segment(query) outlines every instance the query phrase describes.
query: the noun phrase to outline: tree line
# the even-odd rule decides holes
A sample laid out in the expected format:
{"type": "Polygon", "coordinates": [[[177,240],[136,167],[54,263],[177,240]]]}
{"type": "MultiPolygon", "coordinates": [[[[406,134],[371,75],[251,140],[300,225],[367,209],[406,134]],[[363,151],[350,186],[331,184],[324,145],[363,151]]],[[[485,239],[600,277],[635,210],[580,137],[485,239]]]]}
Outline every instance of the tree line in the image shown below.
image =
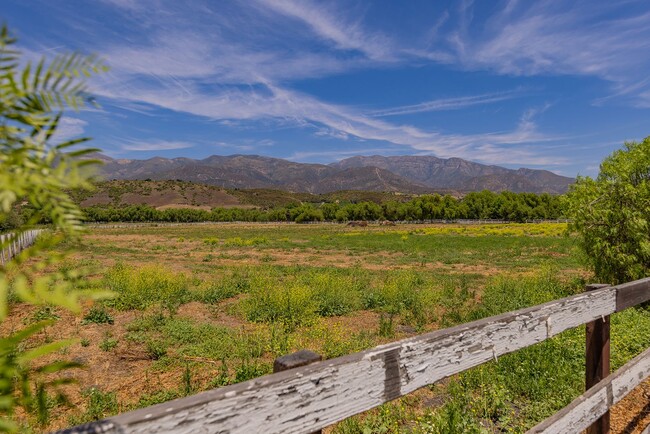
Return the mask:
{"type": "Polygon", "coordinates": [[[171,222],[199,222],[203,221],[226,222],[238,221],[251,222],[295,222],[300,223],[322,221],[344,222],[361,220],[374,221],[381,220],[398,221],[445,220],[468,219],[495,219],[519,222],[541,219],[556,219],[565,217],[564,197],[545,194],[482,191],[470,193],[461,198],[438,194],[424,195],[405,202],[389,201],[380,204],[369,201],[350,203],[328,202],[317,204],[307,203],[262,209],[226,208],[215,208],[211,210],[192,209],[184,208],[159,210],[147,205],[134,205],[122,207],[97,206],[85,208],[84,212],[88,222],[146,222],[150,221],[171,222]]]}

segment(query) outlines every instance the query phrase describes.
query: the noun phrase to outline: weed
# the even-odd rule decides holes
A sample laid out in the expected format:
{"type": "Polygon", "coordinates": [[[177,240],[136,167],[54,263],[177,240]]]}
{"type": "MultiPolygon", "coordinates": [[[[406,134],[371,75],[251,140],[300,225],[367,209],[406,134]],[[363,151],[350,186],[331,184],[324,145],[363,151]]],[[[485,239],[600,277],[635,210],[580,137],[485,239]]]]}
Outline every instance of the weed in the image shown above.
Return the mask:
{"type": "Polygon", "coordinates": [[[47,305],[40,308],[31,316],[29,321],[33,323],[48,320],[57,320],[61,318],[56,312],[54,307],[47,305]]]}
{"type": "Polygon", "coordinates": [[[149,266],[137,268],[118,263],[105,275],[105,281],[108,288],[117,294],[116,298],[107,302],[120,310],[143,310],[154,304],[159,304],[173,314],[180,305],[189,300],[188,281],[184,275],[171,272],[155,266],[149,266]]]}
{"type": "Polygon", "coordinates": [[[249,320],[255,322],[280,322],[289,330],[293,330],[299,326],[310,324],[314,320],[318,306],[314,297],[314,293],[308,286],[297,284],[282,286],[261,286],[251,289],[250,296],[244,300],[244,308],[249,320]]]}
{"type": "Polygon", "coordinates": [[[234,382],[237,383],[249,380],[270,373],[271,371],[270,365],[260,363],[256,362],[244,361],[236,368],[235,373],[235,377],[234,382]]]}
{"type": "Polygon", "coordinates": [[[88,347],[90,344],[90,340],[87,338],[82,338],[80,342],[81,346],[84,347],[88,347]]]}
{"type": "Polygon", "coordinates": [[[191,372],[189,363],[186,363],[182,378],[183,388],[184,395],[187,396],[191,395],[193,392],[194,388],[192,384],[192,374],[191,372]]]}
{"type": "Polygon", "coordinates": [[[321,316],[338,316],[347,314],[361,307],[360,284],[360,279],[354,277],[349,275],[340,275],[339,273],[327,272],[317,272],[305,279],[305,284],[312,288],[317,305],[317,313],[321,316]]]}
{"type": "Polygon", "coordinates": [[[382,313],[379,317],[378,334],[379,336],[389,338],[394,336],[394,327],[393,320],[394,314],[392,313],[388,314],[382,313]]]}
{"type": "Polygon", "coordinates": [[[237,273],[215,282],[210,282],[199,291],[199,299],[203,302],[212,304],[216,304],[225,299],[233,297],[237,295],[248,291],[250,287],[250,279],[245,275],[240,273],[237,273]]]}
{"type": "Polygon", "coordinates": [[[76,425],[90,421],[100,420],[118,413],[119,407],[115,392],[102,392],[98,387],[93,387],[84,391],[82,395],[87,401],[85,412],[81,415],[70,419],[70,425],[76,425]]]}
{"type": "Polygon", "coordinates": [[[99,324],[114,324],[114,319],[106,309],[102,306],[94,305],[87,314],[83,318],[82,324],[88,324],[92,323],[99,324]]]}
{"type": "Polygon", "coordinates": [[[118,340],[109,336],[105,336],[103,340],[100,342],[99,347],[101,350],[107,352],[113,350],[118,344],[118,340]]]}
{"type": "Polygon", "coordinates": [[[137,403],[136,408],[141,408],[150,406],[158,404],[182,397],[183,396],[179,391],[175,390],[163,390],[154,393],[142,395],[137,403]]]}
{"type": "Polygon", "coordinates": [[[162,358],[167,355],[167,348],[163,341],[151,339],[146,341],[146,352],[149,359],[154,360],[158,360],[162,358]]]}

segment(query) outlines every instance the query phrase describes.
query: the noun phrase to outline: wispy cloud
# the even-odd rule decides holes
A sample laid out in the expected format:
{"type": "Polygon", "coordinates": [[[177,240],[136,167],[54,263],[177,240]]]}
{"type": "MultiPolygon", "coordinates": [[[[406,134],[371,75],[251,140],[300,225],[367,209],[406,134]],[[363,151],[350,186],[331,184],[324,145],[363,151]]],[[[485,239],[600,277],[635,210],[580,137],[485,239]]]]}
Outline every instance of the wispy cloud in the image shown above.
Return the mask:
{"type": "Polygon", "coordinates": [[[71,139],[77,138],[83,135],[85,131],[85,128],[88,123],[84,120],[72,117],[62,117],[59,122],[57,129],[52,139],[56,142],[64,142],[71,139]]]}
{"type": "MultiPolygon", "coordinates": [[[[502,74],[526,75],[563,74],[594,76],[611,82],[613,92],[619,95],[646,101],[644,94],[650,87],[646,82],[650,59],[648,52],[650,36],[650,11],[635,14],[633,8],[626,9],[625,5],[617,2],[597,3],[582,1],[569,3],[546,0],[537,2],[509,2],[503,10],[484,23],[469,27],[460,27],[448,36],[449,45],[455,57],[454,62],[471,69],[490,69],[502,74]]],[[[465,22],[472,11],[472,7],[463,11],[465,22]]],[[[627,2],[638,5],[643,2],[627,2]]]]}
{"type": "MultiPolygon", "coordinates": [[[[368,112],[351,106],[326,102],[292,86],[296,80],[317,78],[372,67],[388,68],[415,62],[445,63],[461,69],[487,70],[508,75],[563,74],[595,75],[621,86],[621,93],[642,95],[647,88],[625,91],[636,82],[626,69],[639,65],[640,60],[628,59],[615,66],[622,57],[637,55],[643,41],[625,45],[629,38],[643,39],[647,32],[635,23],[610,20],[604,29],[588,25],[576,30],[574,22],[587,19],[579,16],[580,9],[544,2],[532,4],[509,2],[503,10],[485,23],[472,22],[473,5],[466,1],[458,11],[431,18],[432,27],[422,35],[422,45],[404,45],[396,35],[383,33],[366,25],[361,12],[352,17],[349,9],[310,1],[258,0],[254,3],[241,2],[221,13],[209,2],[199,2],[193,9],[170,3],[135,11],[129,0],[104,0],[117,3],[118,9],[142,18],[138,22],[146,36],[137,41],[113,39],[103,50],[114,68],[99,86],[98,93],[111,99],[114,104],[138,110],[152,106],[212,119],[238,128],[250,121],[311,129],[315,135],[341,140],[373,140],[403,147],[407,150],[433,153],[442,157],[459,156],[489,163],[552,164],[563,162],[538,145],[561,139],[539,130],[532,111],[513,121],[509,131],[488,130],[482,133],[443,132],[434,127],[418,127],[386,118],[433,111],[454,110],[519,98],[524,92],[517,90],[434,100],[368,112]],[[631,28],[625,35],[620,34],[626,24],[631,28]]],[[[126,144],[124,150],[181,149],[186,142],[126,144]]]]}
{"type": "Polygon", "coordinates": [[[128,143],[122,145],[121,149],[125,151],[160,151],[191,148],[195,145],[187,142],[179,141],[153,140],[155,141],[137,141],[129,140],[128,143]]]}
{"type": "Polygon", "coordinates": [[[394,59],[395,50],[391,40],[380,33],[368,31],[359,21],[355,22],[350,20],[348,16],[334,13],[321,4],[315,3],[309,0],[257,0],[262,4],[282,14],[299,20],[309,27],[312,31],[323,39],[334,43],[337,48],[344,50],[355,50],[361,52],[371,59],[386,61],[394,59]]]}
{"type": "Polygon", "coordinates": [[[522,92],[518,91],[508,91],[499,93],[491,93],[471,96],[452,98],[438,99],[412,105],[407,105],[369,112],[368,116],[379,117],[411,114],[425,112],[449,110],[456,110],[478,105],[484,105],[507,100],[522,96],[522,92]]]}

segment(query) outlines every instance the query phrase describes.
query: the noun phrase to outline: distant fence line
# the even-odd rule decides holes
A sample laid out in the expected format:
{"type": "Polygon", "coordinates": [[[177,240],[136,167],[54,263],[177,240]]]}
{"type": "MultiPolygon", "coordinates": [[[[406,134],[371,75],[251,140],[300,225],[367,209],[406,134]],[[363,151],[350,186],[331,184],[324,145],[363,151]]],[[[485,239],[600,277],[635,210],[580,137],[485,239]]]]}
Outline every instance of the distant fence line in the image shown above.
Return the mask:
{"type": "MultiPolygon", "coordinates": [[[[114,223],[110,222],[105,223],[99,222],[86,223],[84,226],[94,228],[124,228],[138,226],[146,227],[169,226],[206,225],[256,224],[265,225],[314,225],[318,224],[325,225],[348,225],[349,221],[340,222],[334,221],[316,221],[299,223],[288,221],[265,221],[261,222],[241,221],[214,221],[192,222],[168,222],[154,221],[138,222],[133,221],[129,222],[118,222],[114,223]]],[[[546,219],[526,220],[523,222],[518,222],[509,220],[489,219],[454,219],[450,220],[438,219],[431,220],[408,220],[388,221],[394,225],[421,224],[461,224],[465,225],[482,224],[498,224],[521,223],[530,224],[553,223],[569,223],[570,219],[546,219]]],[[[379,225],[389,220],[377,220],[375,221],[368,221],[368,223],[379,225]]]]}
{"type": "Polygon", "coordinates": [[[0,265],[4,266],[8,262],[22,251],[27,248],[33,245],[38,237],[43,231],[43,229],[34,229],[19,233],[18,235],[12,234],[14,233],[0,234],[0,265]]]}

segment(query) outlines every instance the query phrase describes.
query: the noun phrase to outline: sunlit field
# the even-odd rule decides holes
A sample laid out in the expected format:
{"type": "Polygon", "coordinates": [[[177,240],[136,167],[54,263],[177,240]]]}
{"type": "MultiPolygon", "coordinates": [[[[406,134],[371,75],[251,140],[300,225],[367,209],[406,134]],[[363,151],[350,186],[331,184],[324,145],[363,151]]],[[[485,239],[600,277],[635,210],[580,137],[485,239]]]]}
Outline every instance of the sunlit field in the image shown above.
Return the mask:
{"type": "MultiPolygon", "coordinates": [[[[75,372],[79,384],[69,386],[71,405],[52,401],[50,417],[43,426],[32,420],[23,421],[37,432],[80,423],[268,374],[276,357],[307,348],[329,359],[398,339],[582,292],[590,277],[564,224],[544,223],[539,224],[443,225],[412,225],[353,227],[335,224],[270,224],[126,225],[90,228],[75,252],[58,269],[85,287],[113,290],[115,298],[86,308],[79,319],[59,310],[14,304],[16,323],[4,326],[18,327],[45,318],[59,319],[35,344],[74,336],[79,341],[56,357],[73,359],[87,366],[75,372]]],[[[580,328],[492,362],[341,423],[328,430],[339,433],[392,433],[521,432],[570,403],[584,388],[584,329],[580,328]]],[[[650,312],[634,308],[613,317],[612,364],[615,369],[650,345],[650,312]]],[[[619,433],[624,428],[624,414],[615,409],[612,423],[619,433]]]]}

